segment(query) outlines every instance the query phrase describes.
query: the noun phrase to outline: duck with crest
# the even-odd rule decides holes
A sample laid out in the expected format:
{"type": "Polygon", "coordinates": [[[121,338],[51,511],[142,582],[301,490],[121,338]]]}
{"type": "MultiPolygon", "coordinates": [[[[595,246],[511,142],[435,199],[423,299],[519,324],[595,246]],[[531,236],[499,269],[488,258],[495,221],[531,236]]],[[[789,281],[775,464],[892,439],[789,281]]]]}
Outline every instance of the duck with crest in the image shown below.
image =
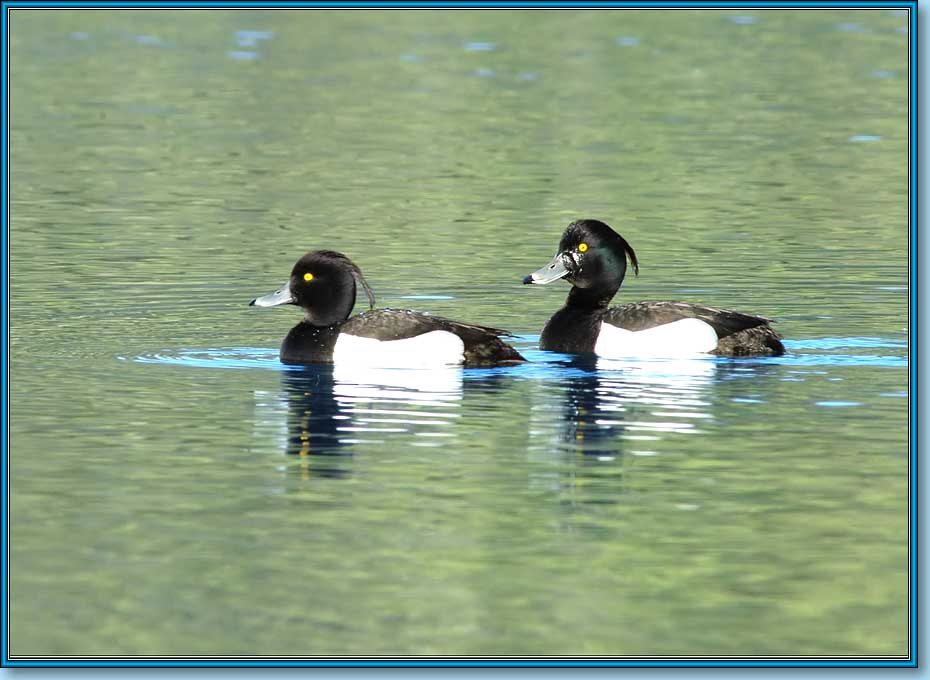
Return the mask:
{"type": "Polygon", "coordinates": [[[344,254],[326,249],[307,253],[296,262],[288,280],[279,290],[251,301],[251,306],[268,307],[289,304],[301,307],[306,317],[289,331],[281,346],[280,355],[282,363],[301,365],[328,363],[373,365],[391,367],[414,367],[444,365],[493,366],[523,362],[524,358],[500,337],[510,335],[507,331],[485,326],[463,323],[424,313],[398,309],[374,309],[375,299],[359,268],[344,254]],[[369,299],[370,311],[350,317],[356,301],[357,284],[361,286],[369,299]]]}
{"type": "Polygon", "coordinates": [[[636,254],[628,242],[603,221],[583,219],[571,223],[563,233],[557,253],[547,265],[524,278],[523,284],[547,284],[562,278],[573,284],[564,306],[552,316],[542,331],[539,348],[566,353],[594,353],[603,357],[678,356],[709,354],[725,356],[780,356],[785,352],[780,336],[771,326],[772,320],[760,316],[687,302],[671,301],[644,301],[608,307],[623,282],[627,269],[627,259],[637,275],[639,266],[636,254]]]}

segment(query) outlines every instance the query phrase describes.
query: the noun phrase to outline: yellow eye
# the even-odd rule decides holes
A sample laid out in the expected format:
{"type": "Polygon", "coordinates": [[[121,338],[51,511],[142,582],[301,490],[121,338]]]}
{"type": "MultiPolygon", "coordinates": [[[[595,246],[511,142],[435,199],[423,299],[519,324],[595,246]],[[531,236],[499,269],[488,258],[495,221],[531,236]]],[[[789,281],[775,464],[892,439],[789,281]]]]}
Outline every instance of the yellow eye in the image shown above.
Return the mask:
{"type": "Polygon", "coordinates": [[[588,245],[584,242],[579,244],[578,249],[582,253],[587,251],[588,249],[588,245]]]}
{"type": "Polygon", "coordinates": [[[311,282],[314,278],[314,277],[312,273],[308,272],[304,274],[303,279],[307,282],[311,282]]]}

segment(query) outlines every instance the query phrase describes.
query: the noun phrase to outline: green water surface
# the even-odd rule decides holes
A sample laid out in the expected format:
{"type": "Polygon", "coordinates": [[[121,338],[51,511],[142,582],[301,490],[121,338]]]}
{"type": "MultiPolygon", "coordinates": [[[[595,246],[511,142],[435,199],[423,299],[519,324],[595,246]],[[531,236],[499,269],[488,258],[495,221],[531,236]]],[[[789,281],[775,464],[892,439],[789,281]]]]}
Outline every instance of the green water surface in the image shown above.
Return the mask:
{"type": "Polygon", "coordinates": [[[458,655],[903,655],[908,653],[908,19],[893,11],[734,10],[540,11],[12,10],[10,17],[10,653],[14,655],[363,654],[458,655]],[[568,286],[522,287],[521,277],[549,261],[564,225],[580,216],[604,219],[630,240],[642,264],[617,299],[685,299],[774,317],[790,346],[786,360],[710,360],[663,366],[574,366],[534,349],[536,337],[568,286]],[[406,307],[511,329],[533,364],[494,372],[441,371],[426,378],[281,371],[273,355],[298,310],[248,308],[249,299],[277,288],[303,251],[339,249],[361,266],[383,306],[406,307]]]}

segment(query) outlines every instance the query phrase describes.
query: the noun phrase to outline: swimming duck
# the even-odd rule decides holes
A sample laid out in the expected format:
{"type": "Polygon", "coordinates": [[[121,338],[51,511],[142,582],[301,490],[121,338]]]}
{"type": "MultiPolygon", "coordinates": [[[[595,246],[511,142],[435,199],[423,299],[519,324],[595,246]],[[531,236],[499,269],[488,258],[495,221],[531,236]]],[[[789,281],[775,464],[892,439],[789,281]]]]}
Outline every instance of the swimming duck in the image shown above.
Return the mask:
{"type": "Polygon", "coordinates": [[[625,279],[628,257],[634,271],[638,275],[638,258],[629,243],[605,223],[590,218],[571,222],[563,234],[557,253],[547,265],[524,278],[523,284],[546,284],[563,278],[572,284],[565,305],[552,316],[542,331],[539,348],[567,353],[593,353],[607,357],[654,356],[678,356],[705,353],[727,356],[782,355],[784,351],[780,336],[770,325],[771,319],[735,311],[678,301],[647,301],[607,307],[625,279]]]}
{"type": "Polygon", "coordinates": [[[286,334],[279,356],[284,364],[347,363],[384,366],[422,366],[456,364],[467,366],[488,366],[524,362],[523,356],[499,338],[510,334],[505,331],[484,326],[463,323],[414,311],[394,309],[374,310],[375,298],[359,268],[346,256],[335,251],[320,250],[307,253],[294,264],[289,280],[277,291],[250,301],[251,306],[264,307],[293,304],[302,308],[307,316],[286,334]],[[370,310],[350,318],[356,299],[356,284],[360,284],[370,301],[370,310]]]}

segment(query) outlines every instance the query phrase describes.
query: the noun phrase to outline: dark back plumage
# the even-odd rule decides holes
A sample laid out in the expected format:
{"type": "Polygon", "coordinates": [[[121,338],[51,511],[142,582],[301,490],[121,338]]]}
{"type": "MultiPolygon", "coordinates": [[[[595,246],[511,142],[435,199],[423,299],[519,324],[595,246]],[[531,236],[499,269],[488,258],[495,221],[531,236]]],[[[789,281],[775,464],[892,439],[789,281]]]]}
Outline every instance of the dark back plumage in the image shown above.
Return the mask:
{"type": "Polygon", "coordinates": [[[354,316],[341,325],[341,331],[357,336],[382,340],[400,340],[439,330],[453,333],[463,340],[465,355],[465,364],[469,366],[483,366],[526,361],[519,353],[500,338],[512,335],[507,331],[487,326],[465,323],[416,311],[396,309],[377,309],[354,316]]]}
{"type": "Polygon", "coordinates": [[[602,319],[615,326],[632,331],[637,331],[686,318],[697,318],[711,325],[719,338],[750,328],[770,323],[769,319],[762,317],[725,309],[679,301],[644,301],[615,306],[608,309],[602,319]]]}

